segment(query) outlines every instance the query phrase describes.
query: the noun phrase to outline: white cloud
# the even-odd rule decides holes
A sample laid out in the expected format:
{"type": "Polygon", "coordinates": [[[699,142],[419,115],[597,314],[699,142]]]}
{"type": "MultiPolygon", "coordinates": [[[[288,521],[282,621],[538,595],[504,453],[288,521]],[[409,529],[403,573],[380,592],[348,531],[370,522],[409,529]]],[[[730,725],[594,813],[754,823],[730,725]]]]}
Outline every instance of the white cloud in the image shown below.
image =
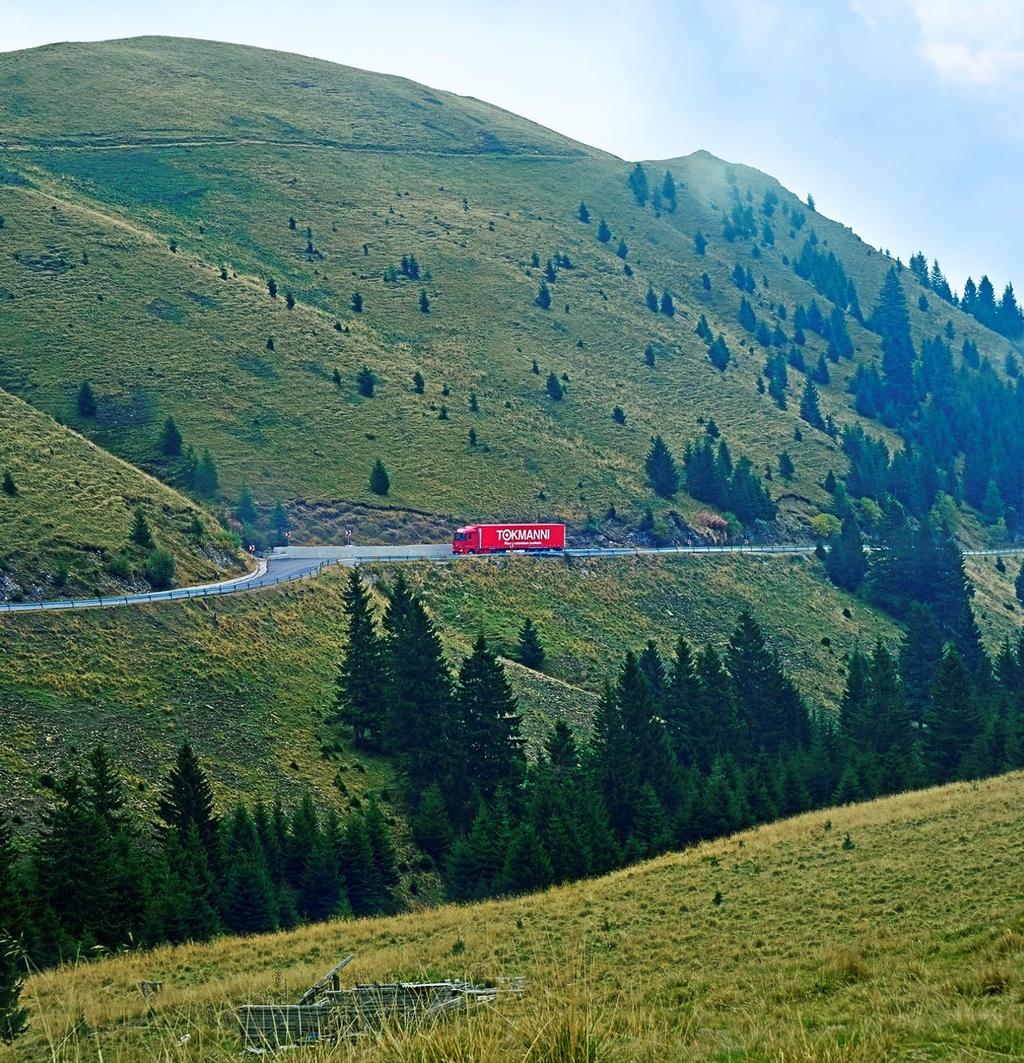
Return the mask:
{"type": "Polygon", "coordinates": [[[880,32],[909,16],[914,43],[919,53],[938,77],[953,86],[976,90],[994,90],[1024,93],[1024,20],[1020,0],[902,0],[895,4],[881,0],[851,0],[851,8],[873,31],[880,32]]]}

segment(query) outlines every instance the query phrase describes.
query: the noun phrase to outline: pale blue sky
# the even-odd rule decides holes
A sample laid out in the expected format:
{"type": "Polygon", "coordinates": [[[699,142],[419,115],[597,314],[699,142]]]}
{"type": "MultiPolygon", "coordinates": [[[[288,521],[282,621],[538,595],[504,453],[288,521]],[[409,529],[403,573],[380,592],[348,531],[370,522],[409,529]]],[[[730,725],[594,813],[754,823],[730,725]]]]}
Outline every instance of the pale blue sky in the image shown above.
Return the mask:
{"type": "Polygon", "coordinates": [[[723,157],[762,168],[802,195],[812,190],[821,211],[850,225],[866,239],[906,258],[919,247],[940,261],[957,289],[967,273],[988,272],[999,288],[1008,279],[1024,280],[1018,248],[1024,224],[1020,184],[1024,165],[1024,14],[1020,0],[723,0],[634,0],[625,3],[452,0],[378,3],[316,0],[176,0],[164,3],[112,0],[0,0],[0,49],[16,49],[50,42],[154,34],[202,37],[278,48],[390,73],[487,100],[628,159],[672,157],[703,147],[723,157]]]}

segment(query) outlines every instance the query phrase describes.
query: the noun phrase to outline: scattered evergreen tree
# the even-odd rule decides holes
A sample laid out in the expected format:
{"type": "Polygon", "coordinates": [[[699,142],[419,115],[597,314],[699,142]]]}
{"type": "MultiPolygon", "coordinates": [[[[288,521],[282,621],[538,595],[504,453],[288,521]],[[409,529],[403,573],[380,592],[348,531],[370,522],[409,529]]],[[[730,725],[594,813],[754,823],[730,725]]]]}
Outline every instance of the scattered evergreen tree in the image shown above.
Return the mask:
{"type": "Polygon", "coordinates": [[[661,436],[657,435],[652,440],[650,449],[645,460],[645,470],[649,482],[657,495],[666,498],[673,498],[679,489],[679,476],[675,461],[667,445],[661,436]]]}
{"type": "Polygon", "coordinates": [[[659,303],[657,294],[650,284],[645,299],[648,309],[655,313],[657,313],[659,309],[659,303]]]}
{"type": "Polygon", "coordinates": [[[208,447],[204,448],[196,465],[191,479],[193,488],[202,496],[209,498],[214,496],[219,489],[219,476],[216,464],[208,447]]]}
{"type": "Polygon", "coordinates": [[[618,257],[624,260],[628,257],[628,246],[625,241],[626,240],[620,238],[616,251],[618,257]]]}
{"type": "Polygon", "coordinates": [[[641,163],[637,163],[627,179],[627,183],[638,205],[643,208],[648,202],[650,195],[647,174],[641,163]]]}
{"type": "Polygon", "coordinates": [[[707,240],[699,229],[694,236],[694,247],[695,251],[698,256],[704,256],[707,246],[707,240]]]}
{"type": "Polygon", "coordinates": [[[663,292],[660,302],[660,312],[671,318],[675,313],[674,302],[670,291],[666,288],[663,292]]]}
{"type": "Polygon", "coordinates": [[[809,376],[806,381],[800,405],[800,415],[802,419],[816,428],[824,431],[825,423],[820,409],[817,389],[813,380],[809,376]]]}
{"type": "Polygon", "coordinates": [[[352,569],[343,597],[347,620],[347,641],[336,681],[335,718],[352,729],[354,744],[358,747],[379,749],[383,710],[382,697],[385,679],[385,668],[382,643],[376,631],[370,596],[358,571],[352,569]]]}
{"type": "Polygon", "coordinates": [[[546,382],[546,390],[549,397],[555,401],[561,401],[564,395],[564,389],[561,383],[553,372],[550,372],[546,382]]]}
{"type": "Polygon", "coordinates": [[[617,405],[613,407],[612,414],[612,418],[616,424],[623,425],[626,423],[626,415],[621,406],[617,405]]]}
{"type": "Polygon", "coordinates": [[[150,549],[153,545],[153,536],[144,512],[141,506],[136,506],[133,512],[133,521],[130,533],[131,542],[145,549],[150,549]]]}
{"type": "Polygon", "coordinates": [[[421,372],[417,370],[413,375],[412,380],[414,392],[418,394],[423,394],[425,387],[425,381],[421,372]]]}
{"type": "Polygon", "coordinates": [[[717,338],[710,344],[708,355],[712,365],[717,369],[724,371],[728,364],[730,359],[730,351],[723,335],[719,334],[717,338]]]}
{"type": "Polygon", "coordinates": [[[362,295],[358,290],[353,292],[351,299],[351,304],[352,310],[356,313],[362,313],[364,309],[364,300],[362,295]]]}
{"type": "Polygon", "coordinates": [[[430,312],[431,303],[426,289],[422,289],[419,298],[419,308],[422,313],[426,314],[430,312]]]}
{"type": "Polygon", "coordinates": [[[590,212],[585,202],[581,200],[577,213],[579,221],[585,224],[589,224],[591,216],[590,212]]]}
{"type": "Polygon", "coordinates": [[[546,281],[542,280],[539,286],[538,292],[535,300],[535,304],[542,309],[546,310],[550,308],[552,301],[551,293],[546,281]]]}
{"type": "Polygon", "coordinates": [[[267,277],[267,284],[268,292],[271,298],[276,298],[278,291],[278,285],[273,277],[267,277]]]}
{"type": "Polygon", "coordinates": [[[795,475],[795,467],[791,456],[787,451],[783,451],[779,456],[778,463],[780,476],[786,480],[792,479],[795,475]]]}
{"type": "Polygon", "coordinates": [[[612,234],[607,222],[602,218],[599,224],[597,234],[598,239],[603,243],[607,243],[610,241],[612,234]]]}
{"type": "Polygon", "coordinates": [[[524,666],[535,671],[542,671],[545,663],[545,651],[536,627],[531,618],[527,617],[524,621],[519,633],[516,659],[524,666]]]}
{"type": "Polygon", "coordinates": [[[825,568],[830,580],[838,586],[852,593],[856,593],[863,581],[867,571],[867,557],[860,532],[852,513],[848,513],[842,518],[841,531],[831,540],[825,562],[825,568]]]}
{"type": "Polygon", "coordinates": [[[169,457],[177,457],[182,453],[183,443],[181,434],[173,417],[168,415],[161,430],[159,442],[160,452],[169,457]]]}
{"type": "Polygon", "coordinates": [[[390,479],[387,471],[381,459],[377,458],[372,468],[369,480],[369,487],[372,492],[380,496],[386,496],[390,489],[390,479]]]}
{"type": "Polygon", "coordinates": [[[356,378],[357,388],[360,395],[369,398],[374,396],[377,379],[376,375],[364,364],[359,371],[356,378]]]}
{"type": "Polygon", "coordinates": [[[18,493],[18,489],[13,477],[9,470],[5,470],[0,486],[4,494],[10,497],[15,497],[18,493]]]}
{"type": "Polygon", "coordinates": [[[238,502],[235,509],[235,516],[244,525],[254,525],[258,519],[258,514],[254,497],[248,484],[244,483],[240,486],[238,502]]]}
{"type": "Polygon", "coordinates": [[[86,418],[92,418],[96,416],[97,412],[97,401],[91,384],[87,381],[83,381],[81,384],[77,394],[77,410],[80,416],[86,418]]]}
{"type": "Polygon", "coordinates": [[[910,325],[905,296],[895,268],[890,267],[879,295],[879,301],[871,319],[871,326],[881,336],[883,373],[888,397],[897,407],[905,409],[912,405],[916,397],[914,374],[914,364],[916,356],[910,331],[910,325]]]}

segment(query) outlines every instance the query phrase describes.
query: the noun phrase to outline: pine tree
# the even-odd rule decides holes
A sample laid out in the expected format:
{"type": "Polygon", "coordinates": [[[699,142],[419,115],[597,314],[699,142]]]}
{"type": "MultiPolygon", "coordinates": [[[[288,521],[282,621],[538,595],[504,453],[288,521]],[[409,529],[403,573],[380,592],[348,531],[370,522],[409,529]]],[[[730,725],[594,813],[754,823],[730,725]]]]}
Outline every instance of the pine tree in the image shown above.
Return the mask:
{"type": "Polygon", "coordinates": [[[412,821],[412,836],[416,844],[436,860],[441,860],[453,841],[453,832],[445,801],[437,782],[430,784],[423,793],[412,821]]]}
{"type": "Polygon", "coordinates": [[[129,539],[135,544],[146,549],[152,548],[154,544],[153,537],[144,512],[141,506],[136,506],[133,512],[133,521],[129,539]]]}
{"type": "Polygon", "coordinates": [[[422,289],[419,298],[419,308],[422,313],[426,314],[430,313],[431,303],[429,296],[426,289],[422,289]]]}
{"type": "Polygon", "coordinates": [[[15,497],[18,493],[18,488],[12,475],[9,470],[5,470],[0,487],[5,495],[9,497],[15,497]]]}
{"type": "Polygon", "coordinates": [[[521,823],[511,834],[504,863],[496,884],[496,892],[504,894],[517,894],[545,888],[553,882],[554,871],[534,827],[528,823],[521,823]]]}
{"type": "Polygon", "coordinates": [[[788,451],[783,451],[779,456],[778,463],[779,473],[782,478],[787,480],[792,479],[795,475],[795,466],[791,456],[788,451]]]}
{"type": "Polygon", "coordinates": [[[113,895],[107,859],[110,855],[109,833],[93,812],[80,777],[74,771],[56,784],[53,803],[44,811],[42,826],[37,842],[34,862],[35,886],[40,902],[52,911],[62,931],[75,942],[89,945],[97,941],[109,946],[118,943],[104,934],[113,895]]]}
{"type": "Polygon", "coordinates": [[[414,393],[423,394],[425,387],[425,381],[421,372],[417,370],[414,372],[412,380],[414,393]]]}
{"type": "Polygon", "coordinates": [[[526,616],[519,633],[516,659],[523,665],[535,671],[543,671],[546,653],[538,631],[531,618],[526,616]]]}
{"type": "Polygon", "coordinates": [[[831,540],[825,563],[825,568],[830,580],[838,586],[852,593],[859,589],[867,572],[867,557],[860,532],[852,513],[848,513],[843,517],[840,533],[831,540]]]}
{"type": "Polygon", "coordinates": [[[195,469],[192,479],[192,483],[196,491],[203,497],[213,497],[219,489],[219,476],[217,468],[209,448],[204,448],[195,469]]]}
{"type": "Polygon", "coordinates": [[[742,297],[737,319],[742,327],[749,332],[753,333],[757,326],[757,318],[752,306],[746,297],[742,297]]]}
{"type": "Polygon", "coordinates": [[[460,668],[455,696],[461,755],[466,763],[466,776],[481,798],[490,802],[499,789],[514,795],[522,785],[525,775],[525,756],[520,728],[522,719],[518,711],[518,703],[500,661],[489,648],[484,637],[480,635],[460,668]]]}
{"type": "Polygon", "coordinates": [[[890,267],[879,295],[879,301],[871,319],[871,326],[881,336],[883,373],[888,395],[897,407],[905,409],[912,405],[916,397],[913,369],[916,356],[911,335],[906,300],[895,267],[890,267]]]}
{"type": "Polygon", "coordinates": [[[702,232],[698,230],[694,237],[694,245],[695,251],[698,256],[702,256],[705,254],[707,246],[707,241],[702,232]]]}
{"type": "Polygon", "coordinates": [[[708,356],[714,368],[724,371],[728,364],[730,359],[730,351],[726,342],[722,334],[720,334],[709,347],[708,356]]]}
{"type": "Polygon", "coordinates": [[[612,234],[607,222],[602,218],[599,224],[597,235],[598,239],[603,243],[607,243],[610,241],[612,234]]]}
{"type": "Polygon", "coordinates": [[[290,525],[290,521],[285,506],[279,498],[276,502],[270,519],[271,527],[275,534],[276,545],[281,545],[287,541],[287,535],[290,525]]]}
{"type": "Polygon", "coordinates": [[[167,416],[161,431],[159,442],[160,452],[169,457],[176,457],[182,453],[183,441],[181,434],[173,417],[167,416]]]}
{"type": "Polygon", "coordinates": [[[343,599],[347,620],[347,641],[336,681],[335,718],[352,729],[354,744],[358,747],[373,748],[379,745],[384,710],[383,695],[386,670],[382,644],[375,627],[370,595],[357,569],[353,569],[349,576],[343,599]]]}
{"type": "Polygon", "coordinates": [[[362,313],[364,309],[364,300],[362,295],[358,290],[352,293],[351,302],[352,310],[357,313],[362,313]]]}
{"type": "Polygon", "coordinates": [[[83,381],[78,391],[76,400],[77,410],[80,416],[86,418],[92,418],[96,416],[97,412],[97,401],[91,384],[87,381],[83,381]]]}
{"type": "Polygon", "coordinates": [[[580,222],[587,224],[590,222],[591,215],[586,203],[582,200],[576,213],[580,222]]]}
{"type": "Polygon", "coordinates": [[[638,205],[644,207],[648,201],[650,195],[647,174],[641,163],[637,163],[627,179],[627,183],[638,205]]]}
{"type": "Polygon", "coordinates": [[[386,749],[394,756],[407,778],[411,792],[417,798],[432,783],[448,783],[455,767],[453,739],[454,721],[451,678],[436,629],[420,600],[410,596],[402,605],[401,612],[386,617],[387,649],[389,664],[386,691],[386,749]]]}
{"type": "Polygon", "coordinates": [[[364,364],[356,375],[357,389],[360,395],[369,398],[374,396],[377,379],[376,375],[364,364]]]}
{"type": "Polygon", "coordinates": [[[377,458],[372,468],[369,480],[369,487],[372,492],[380,496],[386,496],[390,489],[390,480],[389,475],[381,459],[377,458]]]}
{"type": "Polygon", "coordinates": [[[824,430],[825,424],[820,408],[817,389],[812,379],[808,377],[806,381],[800,405],[800,415],[803,420],[820,430],[824,430]]]}
{"type": "Polygon", "coordinates": [[[675,313],[675,307],[673,298],[667,287],[663,292],[660,302],[660,312],[671,318],[675,313]]]}
{"type": "Polygon", "coordinates": [[[673,498],[679,489],[679,476],[675,461],[668,447],[661,436],[652,437],[651,447],[645,460],[645,470],[649,481],[656,494],[665,498],[673,498]]]}
{"type": "Polygon", "coordinates": [[[625,260],[628,256],[628,246],[625,241],[626,240],[620,238],[616,251],[616,255],[621,259],[625,260]]]}
{"type": "Polygon", "coordinates": [[[922,750],[928,776],[928,782],[933,784],[944,783],[960,777],[966,759],[983,728],[982,712],[969,674],[959,653],[950,647],[944,654],[932,686],[930,702],[925,718],[922,750]]]}
{"type": "Polygon", "coordinates": [[[539,286],[538,292],[534,302],[540,308],[546,310],[550,308],[552,301],[550,290],[546,281],[542,280],[539,286]]]}
{"type": "Polygon", "coordinates": [[[652,286],[649,286],[645,299],[648,309],[657,314],[659,307],[659,303],[657,295],[652,286]]]}
{"type": "Polygon", "coordinates": [[[546,383],[546,390],[549,397],[556,402],[562,400],[564,395],[564,389],[560,381],[554,373],[550,371],[546,383]]]}
{"type": "Polygon", "coordinates": [[[244,525],[253,525],[257,521],[258,514],[255,501],[251,490],[247,484],[243,483],[239,490],[239,498],[235,510],[235,516],[244,525]]]}
{"type": "Polygon", "coordinates": [[[212,788],[200,763],[190,745],[186,742],[179,749],[174,766],[168,776],[158,802],[157,811],[165,833],[175,834],[182,845],[187,845],[187,833],[193,827],[206,856],[210,870],[216,873],[220,866],[219,821],[215,814],[212,788]]]}
{"type": "Polygon", "coordinates": [[[26,1030],[28,1023],[28,1011],[20,1006],[20,995],[23,984],[21,973],[23,965],[21,939],[24,930],[22,897],[18,877],[18,860],[10,827],[6,819],[0,814],[0,1041],[9,1044],[26,1030]]]}

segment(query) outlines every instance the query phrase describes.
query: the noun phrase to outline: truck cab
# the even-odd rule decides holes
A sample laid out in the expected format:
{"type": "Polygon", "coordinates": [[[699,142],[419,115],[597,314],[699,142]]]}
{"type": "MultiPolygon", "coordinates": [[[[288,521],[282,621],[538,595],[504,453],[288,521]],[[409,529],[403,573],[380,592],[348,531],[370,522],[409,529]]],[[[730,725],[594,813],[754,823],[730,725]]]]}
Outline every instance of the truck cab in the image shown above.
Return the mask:
{"type": "Polygon", "coordinates": [[[457,528],[454,533],[452,543],[452,553],[456,555],[463,554],[473,554],[477,552],[480,538],[478,525],[457,528]]]}

